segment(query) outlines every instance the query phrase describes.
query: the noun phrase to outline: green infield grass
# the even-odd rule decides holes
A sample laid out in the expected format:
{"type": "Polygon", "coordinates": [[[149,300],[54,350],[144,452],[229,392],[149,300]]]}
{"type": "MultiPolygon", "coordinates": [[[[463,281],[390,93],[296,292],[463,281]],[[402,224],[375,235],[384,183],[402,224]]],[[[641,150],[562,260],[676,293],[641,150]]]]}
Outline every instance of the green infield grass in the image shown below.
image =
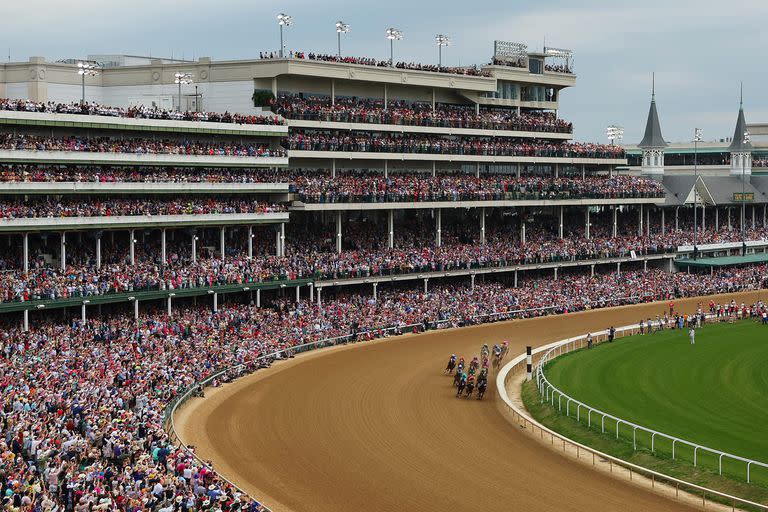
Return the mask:
{"type": "MultiPolygon", "coordinates": [[[[545,373],[551,383],[576,399],[625,420],[704,446],[768,464],[768,328],[749,319],[732,324],[708,324],[696,332],[696,345],[690,345],[687,330],[668,330],[658,333],[619,339],[557,358],[546,366],[545,373]]],[[[723,458],[723,475],[746,481],[746,463],[723,458]]],[[[720,472],[719,457],[699,450],[695,460],[699,469],[720,472]]],[[[672,442],[656,436],[653,455],[669,459],[672,455],[672,442]]],[[[674,454],[677,461],[693,463],[694,449],[677,443],[674,454]]],[[[750,481],[768,486],[768,469],[752,465],[750,481]]],[[[651,451],[651,435],[637,430],[636,439],[638,451],[651,451]]],[[[619,437],[625,443],[634,443],[632,428],[620,424],[619,437]]],[[[616,436],[616,421],[605,419],[605,436],[616,436]]],[[[602,431],[600,417],[592,414],[592,430],[602,431]]],[[[586,427],[588,419],[583,408],[579,422],[586,427]]],[[[576,411],[572,405],[570,414],[575,423],[576,411]]],[[[563,399],[562,411],[567,410],[563,399]]]]}

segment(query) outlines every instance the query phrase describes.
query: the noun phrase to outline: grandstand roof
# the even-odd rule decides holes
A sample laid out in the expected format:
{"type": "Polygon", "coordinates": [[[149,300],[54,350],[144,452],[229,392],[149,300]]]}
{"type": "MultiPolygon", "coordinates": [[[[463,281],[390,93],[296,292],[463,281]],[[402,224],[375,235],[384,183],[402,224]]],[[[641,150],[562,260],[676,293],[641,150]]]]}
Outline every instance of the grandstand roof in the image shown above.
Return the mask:
{"type": "Polygon", "coordinates": [[[682,267],[703,268],[719,268],[739,265],[759,263],[764,263],[768,262],[768,253],[756,253],[743,256],[733,256],[709,258],[700,258],[695,260],[691,259],[681,259],[675,260],[675,264],[678,268],[682,267]]]}

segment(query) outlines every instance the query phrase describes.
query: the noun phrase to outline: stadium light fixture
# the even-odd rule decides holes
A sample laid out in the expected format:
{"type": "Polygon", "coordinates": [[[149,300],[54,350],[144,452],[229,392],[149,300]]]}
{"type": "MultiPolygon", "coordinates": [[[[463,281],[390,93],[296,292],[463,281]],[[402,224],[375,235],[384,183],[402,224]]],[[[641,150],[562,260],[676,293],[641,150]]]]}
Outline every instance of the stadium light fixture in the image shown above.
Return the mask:
{"type": "Polygon", "coordinates": [[[338,50],[338,56],[341,60],[341,34],[347,34],[350,30],[350,25],[346,23],[341,20],[336,22],[335,26],[337,34],[338,50]]]}
{"type": "Polygon", "coordinates": [[[393,50],[394,40],[402,40],[405,34],[400,30],[394,27],[386,28],[386,37],[390,42],[390,67],[394,67],[393,50]]]}
{"type": "Polygon", "coordinates": [[[451,40],[449,36],[443,34],[439,34],[435,36],[435,40],[439,50],[439,68],[443,67],[442,66],[442,48],[447,47],[451,45],[451,40]]]}
{"type": "Polygon", "coordinates": [[[191,74],[187,73],[177,72],[174,76],[175,78],[174,83],[178,84],[178,111],[181,112],[181,89],[182,85],[193,84],[193,78],[191,74]]]}
{"type": "Polygon", "coordinates": [[[81,61],[77,63],[78,73],[81,77],[82,90],[81,105],[85,105],[85,80],[87,76],[91,76],[90,77],[98,75],[97,67],[94,63],[85,61],[81,61]]]}
{"type": "Polygon", "coordinates": [[[620,126],[616,125],[611,125],[606,128],[606,133],[607,137],[611,143],[611,145],[614,145],[614,141],[619,140],[619,141],[623,140],[624,132],[624,128],[620,126]]]}
{"type": "Polygon", "coordinates": [[[293,17],[284,13],[278,13],[277,18],[280,30],[280,49],[279,54],[280,58],[284,58],[284,39],[283,28],[293,25],[293,17]]]}

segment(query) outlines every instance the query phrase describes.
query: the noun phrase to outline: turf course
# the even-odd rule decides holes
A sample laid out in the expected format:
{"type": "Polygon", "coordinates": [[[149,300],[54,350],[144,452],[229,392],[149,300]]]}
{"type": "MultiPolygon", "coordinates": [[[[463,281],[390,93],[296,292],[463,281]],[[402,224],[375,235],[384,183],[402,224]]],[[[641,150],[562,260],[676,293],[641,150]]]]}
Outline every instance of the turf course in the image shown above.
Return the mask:
{"type": "MultiPolygon", "coordinates": [[[[689,344],[688,330],[667,330],[661,333],[625,338],[557,358],[545,368],[545,373],[552,384],[584,403],[635,423],[712,448],[768,463],[768,328],[752,321],[742,321],[734,324],[710,324],[697,331],[695,347],[689,344]]],[[[723,473],[744,480],[746,471],[743,463],[724,461],[723,473]]],[[[717,458],[698,452],[698,464],[704,467],[717,469],[717,458]]],[[[656,454],[665,457],[671,456],[671,442],[656,439],[656,454]]],[[[768,470],[752,467],[752,479],[768,485],[768,470]]],[[[693,461],[693,450],[677,445],[676,458],[693,461]]],[[[637,433],[638,448],[650,449],[650,435],[637,433]]],[[[632,429],[621,427],[621,438],[632,440],[632,429]]],[[[606,419],[606,431],[615,435],[615,423],[606,419]]],[[[601,423],[593,417],[593,429],[601,423]]],[[[586,414],[582,414],[582,423],[586,425],[586,414]]]]}

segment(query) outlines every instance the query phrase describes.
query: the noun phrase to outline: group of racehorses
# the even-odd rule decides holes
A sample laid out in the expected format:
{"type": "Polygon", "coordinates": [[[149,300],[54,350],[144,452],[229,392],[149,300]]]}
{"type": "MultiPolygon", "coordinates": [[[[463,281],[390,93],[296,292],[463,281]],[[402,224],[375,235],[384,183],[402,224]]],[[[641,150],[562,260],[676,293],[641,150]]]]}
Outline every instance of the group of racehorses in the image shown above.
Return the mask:
{"type": "Polygon", "coordinates": [[[502,361],[508,350],[508,342],[504,341],[502,345],[495,344],[492,353],[487,344],[484,344],[481,351],[480,359],[476,356],[467,364],[463,357],[457,358],[455,354],[452,354],[445,369],[444,373],[452,374],[455,368],[456,371],[453,382],[453,386],[457,388],[456,397],[461,397],[470,398],[473,394],[476,387],[477,391],[477,399],[481,401],[486,391],[488,382],[489,358],[491,358],[494,369],[498,369],[502,361]]]}

